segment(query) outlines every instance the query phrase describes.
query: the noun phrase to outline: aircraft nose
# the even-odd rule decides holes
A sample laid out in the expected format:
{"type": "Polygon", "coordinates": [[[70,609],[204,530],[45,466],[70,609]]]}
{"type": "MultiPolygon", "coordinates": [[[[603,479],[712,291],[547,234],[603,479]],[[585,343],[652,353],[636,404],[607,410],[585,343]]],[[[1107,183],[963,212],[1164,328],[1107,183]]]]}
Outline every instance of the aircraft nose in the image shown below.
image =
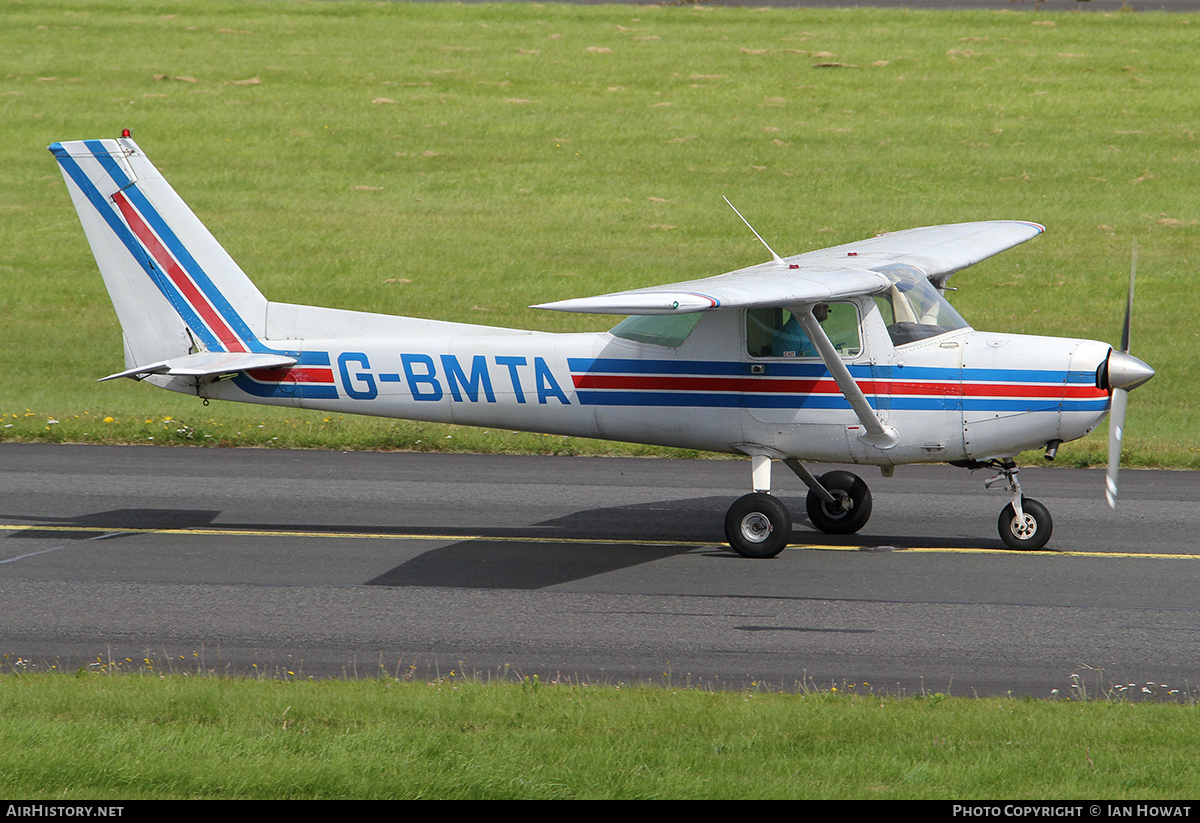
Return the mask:
{"type": "Polygon", "coordinates": [[[1120,389],[1131,390],[1142,385],[1155,376],[1155,370],[1143,361],[1126,353],[1113,350],[1097,371],[1097,386],[1107,390],[1120,389]]]}

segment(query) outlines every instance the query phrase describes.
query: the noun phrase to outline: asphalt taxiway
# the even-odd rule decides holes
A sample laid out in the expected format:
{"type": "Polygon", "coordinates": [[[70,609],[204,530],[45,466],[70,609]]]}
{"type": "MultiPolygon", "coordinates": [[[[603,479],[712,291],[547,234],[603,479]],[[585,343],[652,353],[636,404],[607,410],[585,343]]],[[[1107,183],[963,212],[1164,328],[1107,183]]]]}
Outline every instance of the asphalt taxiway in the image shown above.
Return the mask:
{"type": "Polygon", "coordinates": [[[16,444],[0,444],[0,652],[6,660],[70,668],[124,660],[244,672],[296,672],[303,676],[372,676],[376,671],[555,677],[591,682],[667,681],[716,687],[834,685],[908,693],[922,689],[964,694],[1063,694],[1082,677],[1089,682],[1184,690],[1200,682],[1200,607],[1194,584],[1200,573],[1200,472],[1123,471],[1120,510],[1104,505],[1102,470],[1023,469],[1025,491],[1051,508],[1056,530],[1047,551],[1024,554],[1005,550],[994,529],[1005,494],[983,489],[984,475],[944,466],[900,467],[892,480],[861,468],[876,497],[872,519],[860,534],[836,539],[812,530],[804,518],[801,483],[780,470],[776,485],[797,519],[792,547],[773,560],[745,560],[722,543],[723,512],[749,480],[746,462],[16,444]]]}

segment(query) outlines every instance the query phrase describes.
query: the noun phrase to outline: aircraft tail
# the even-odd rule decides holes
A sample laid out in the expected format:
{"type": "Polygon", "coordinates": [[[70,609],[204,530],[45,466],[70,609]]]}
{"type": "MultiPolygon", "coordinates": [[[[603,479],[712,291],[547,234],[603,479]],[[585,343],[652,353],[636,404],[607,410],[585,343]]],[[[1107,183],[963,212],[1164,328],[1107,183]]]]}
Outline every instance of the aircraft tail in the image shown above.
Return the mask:
{"type": "Polygon", "coordinates": [[[138,368],[200,352],[250,353],[270,351],[262,344],[268,302],[130,138],[57,142],[49,147],[58,162],[121,325],[124,338],[127,376],[151,370],[138,368]]]}

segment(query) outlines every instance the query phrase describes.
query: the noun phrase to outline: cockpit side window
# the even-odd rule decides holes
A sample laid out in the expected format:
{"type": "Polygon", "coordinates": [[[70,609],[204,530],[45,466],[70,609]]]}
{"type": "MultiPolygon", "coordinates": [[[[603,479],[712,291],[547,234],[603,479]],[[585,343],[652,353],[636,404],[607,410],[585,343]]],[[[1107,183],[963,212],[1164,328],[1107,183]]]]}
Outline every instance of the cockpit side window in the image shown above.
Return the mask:
{"type": "Polygon", "coordinates": [[[696,312],[674,315],[637,315],[628,317],[609,331],[616,337],[636,342],[675,348],[679,347],[687,338],[700,320],[701,313],[696,312]]]}
{"type": "Polygon", "coordinates": [[[893,345],[899,346],[930,338],[956,330],[969,327],[967,323],[929,281],[921,274],[903,266],[876,268],[893,282],[888,289],[873,296],[887,327],[893,345]]]}
{"type": "MultiPolygon", "coordinates": [[[[772,307],[746,310],[746,330],[747,352],[752,357],[806,358],[819,356],[817,348],[805,333],[798,319],[786,307],[772,307]]],[[[858,356],[862,351],[857,311],[852,303],[818,304],[812,311],[835,347],[842,356],[858,356]]]]}

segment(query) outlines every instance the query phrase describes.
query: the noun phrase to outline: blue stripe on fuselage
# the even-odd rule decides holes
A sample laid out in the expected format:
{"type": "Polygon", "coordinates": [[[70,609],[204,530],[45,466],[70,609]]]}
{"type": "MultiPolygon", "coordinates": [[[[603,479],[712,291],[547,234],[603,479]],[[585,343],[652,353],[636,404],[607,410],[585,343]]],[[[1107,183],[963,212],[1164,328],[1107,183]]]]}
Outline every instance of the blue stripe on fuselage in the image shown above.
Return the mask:
{"type": "MultiPolygon", "coordinates": [[[[779,393],[755,393],[752,382],[747,381],[747,392],[707,392],[684,389],[582,389],[575,392],[582,405],[784,409],[850,409],[848,401],[839,394],[779,393]]],[[[894,394],[865,392],[868,403],[877,410],[916,411],[988,411],[1004,413],[1102,411],[1108,407],[1108,397],[1075,399],[1056,397],[970,397],[954,394],[907,395],[901,390],[894,394]]],[[[1086,385],[1095,379],[1091,372],[1052,370],[979,369],[848,364],[848,368],[853,378],[886,381],[945,383],[990,383],[1024,385],[1086,385]]],[[[620,358],[568,358],[568,367],[577,375],[750,376],[751,361],[699,361],[620,358]]],[[[764,363],[771,378],[833,379],[822,362],[791,363],[774,360],[764,363]]]]}

